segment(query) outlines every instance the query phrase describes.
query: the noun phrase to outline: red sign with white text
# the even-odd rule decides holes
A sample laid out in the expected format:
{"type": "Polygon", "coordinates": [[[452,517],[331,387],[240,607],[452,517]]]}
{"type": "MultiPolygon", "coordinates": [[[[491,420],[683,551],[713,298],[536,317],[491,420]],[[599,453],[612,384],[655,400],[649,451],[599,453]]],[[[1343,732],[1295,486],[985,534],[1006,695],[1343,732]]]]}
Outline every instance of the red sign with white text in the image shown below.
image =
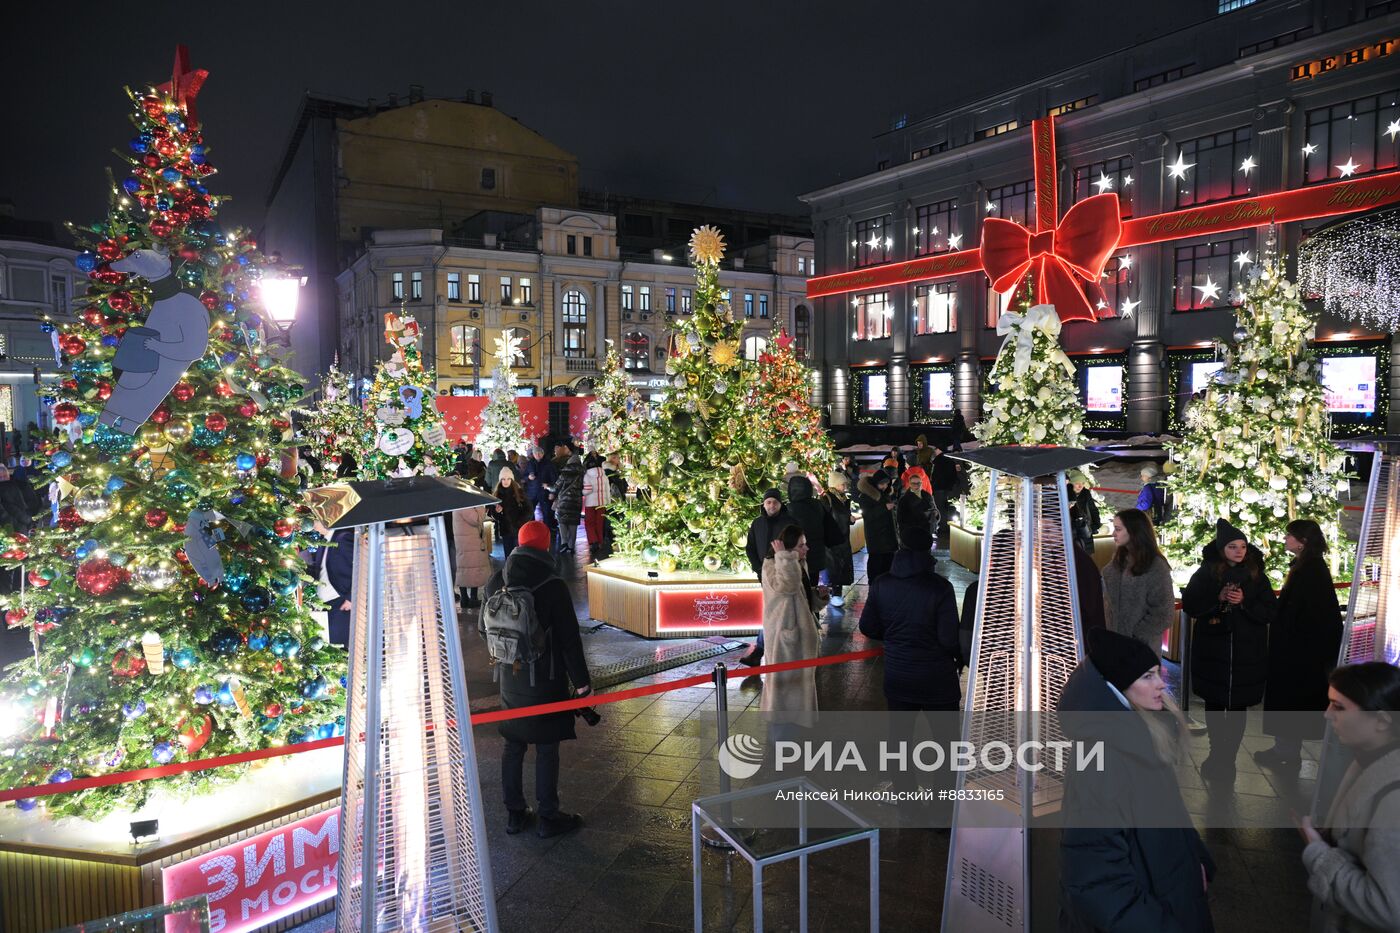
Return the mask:
{"type": "Polygon", "coordinates": [[[336,895],[340,808],[336,807],[165,868],[162,872],[165,902],[205,894],[210,906],[210,933],[236,933],[258,929],[336,895]]]}
{"type": "Polygon", "coordinates": [[[707,629],[718,631],[749,630],[761,629],[763,621],[763,598],[761,589],[716,590],[697,588],[698,589],[657,590],[657,631],[700,630],[707,629]]]}

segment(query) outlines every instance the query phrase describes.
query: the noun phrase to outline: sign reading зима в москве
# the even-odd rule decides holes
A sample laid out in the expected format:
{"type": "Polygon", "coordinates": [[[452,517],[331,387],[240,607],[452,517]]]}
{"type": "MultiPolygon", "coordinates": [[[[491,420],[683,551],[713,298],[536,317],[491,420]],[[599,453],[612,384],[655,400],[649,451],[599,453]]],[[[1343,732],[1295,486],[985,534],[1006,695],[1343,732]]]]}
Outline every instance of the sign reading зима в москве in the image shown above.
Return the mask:
{"type": "Polygon", "coordinates": [[[1294,65],[1290,71],[1290,80],[1303,80],[1344,67],[1390,56],[1398,40],[1394,39],[1386,39],[1347,50],[1343,52],[1294,65]]]}

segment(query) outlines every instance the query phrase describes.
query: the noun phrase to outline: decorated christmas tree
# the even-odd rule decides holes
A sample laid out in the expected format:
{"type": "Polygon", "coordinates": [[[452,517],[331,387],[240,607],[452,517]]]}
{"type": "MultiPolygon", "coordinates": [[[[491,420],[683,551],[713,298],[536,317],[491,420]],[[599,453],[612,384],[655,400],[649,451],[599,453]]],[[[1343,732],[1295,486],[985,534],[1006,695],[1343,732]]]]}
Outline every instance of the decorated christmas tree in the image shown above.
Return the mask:
{"type": "MultiPolygon", "coordinates": [[[[98,776],[341,734],[343,653],[325,644],[297,590],[307,578],[297,550],[318,540],[282,469],[283,452],[291,446],[291,407],[304,393],[279,350],[267,343],[260,294],[265,265],[251,238],[217,226],[218,197],[205,187],[213,173],[193,103],[205,73],[189,71],[181,48],[171,83],[132,97],[135,134],[128,144],[129,175],[112,192],[105,221],[71,229],[83,249],[76,261],[90,281],[75,303],[77,321],[52,330],[65,376],[48,402],[65,439],[47,442],[38,455],[54,506],[34,533],[5,541],[2,558],[21,567],[27,585],[4,599],[6,624],[29,628],[33,655],[6,669],[0,699],[7,720],[0,747],[0,786],[14,787],[98,776]]],[[[113,809],[138,807],[157,786],[185,792],[237,777],[238,766],[44,797],[48,813],[96,819],[113,809]]],[[[42,805],[21,799],[21,810],[42,805]]]]}
{"type": "Polygon", "coordinates": [[[835,454],[829,437],[822,425],[821,411],[810,403],[811,370],[798,359],[793,351],[794,340],[777,325],[767,347],[758,357],[755,389],[750,408],[748,434],[761,443],[758,456],[782,464],[794,461],[824,484],[828,473],[835,462],[835,454]]]}
{"type": "Polygon", "coordinates": [[[527,452],[528,442],[525,438],[519,408],[516,401],[517,381],[513,367],[521,356],[520,346],[523,340],[507,330],[505,336],[495,338],[496,349],[494,355],[497,361],[492,373],[492,382],[487,405],[482,416],[481,430],[476,445],[488,455],[494,450],[527,452]]]}
{"type": "Polygon", "coordinates": [[[605,361],[603,378],[596,386],[594,399],[590,404],[585,436],[589,447],[606,455],[620,451],[628,444],[636,442],[641,436],[642,424],[649,416],[649,409],[636,390],[630,386],[627,373],[616,350],[610,346],[605,361]]]}
{"type": "Polygon", "coordinates": [[[1329,441],[1329,422],[1319,359],[1310,347],[1317,323],[1296,285],[1281,277],[1270,250],[1252,272],[1252,282],[1239,309],[1233,345],[1225,348],[1224,365],[1202,403],[1191,404],[1186,416],[1187,432],[1181,441],[1169,448],[1171,473],[1166,484],[1176,509],[1163,531],[1164,550],[1182,580],[1201,562],[1201,548],[1213,538],[1216,520],[1223,517],[1248,534],[1250,542],[1262,550],[1274,584],[1281,582],[1290,558],[1283,546],[1287,522],[1303,517],[1320,524],[1336,558],[1341,552],[1339,489],[1346,489],[1345,454],[1329,441]]]}
{"type": "MultiPolygon", "coordinates": [[[[763,489],[780,481],[786,461],[796,459],[802,469],[822,470],[831,460],[830,446],[821,447],[801,431],[785,437],[769,419],[781,400],[774,397],[774,388],[763,381],[759,365],[743,360],[739,352],[743,322],[735,320],[718,284],[718,270],[725,243],[717,230],[702,226],[691,237],[690,250],[696,271],[695,314],[679,320],[667,366],[672,385],[654,420],[636,418],[636,438],[623,441],[623,472],[642,490],[636,499],[618,506],[625,518],[619,536],[619,551],[658,564],[663,571],[684,568],[748,570],[743,551],[748,527],[759,506],[763,489]]],[[[805,377],[800,391],[789,399],[793,403],[807,396],[805,377]]]]}
{"type": "MultiPolygon", "coordinates": [[[[992,388],[985,396],[982,419],[972,430],[983,446],[1022,445],[1050,445],[1079,447],[1083,445],[1082,410],[1074,380],[1074,366],[1059,344],[1061,321],[1053,305],[1029,306],[1029,298],[1017,312],[1007,312],[998,322],[997,333],[1006,338],[990,373],[992,388]]],[[[973,468],[970,474],[971,491],[962,517],[966,524],[980,529],[985,518],[990,474],[981,468],[973,468]]],[[[1071,479],[1091,485],[1091,475],[1086,467],[1073,473],[1071,479]]]]}
{"type": "Polygon", "coordinates": [[[452,471],[454,457],[441,414],[434,404],[435,373],[424,367],[419,344],[421,336],[419,326],[414,318],[390,313],[385,316],[385,340],[393,349],[390,359],[381,362],[376,371],[368,402],[373,421],[373,443],[365,448],[360,459],[359,474],[362,479],[383,479],[413,475],[446,475],[452,471]]]}
{"type": "Polygon", "coordinates": [[[298,412],[305,418],[304,429],[305,440],[313,455],[321,461],[323,469],[332,473],[346,453],[356,457],[364,450],[373,435],[373,428],[369,419],[357,400],[352,379],[333,362],[322,380],[319,400],[315,406],[298,412]]]}

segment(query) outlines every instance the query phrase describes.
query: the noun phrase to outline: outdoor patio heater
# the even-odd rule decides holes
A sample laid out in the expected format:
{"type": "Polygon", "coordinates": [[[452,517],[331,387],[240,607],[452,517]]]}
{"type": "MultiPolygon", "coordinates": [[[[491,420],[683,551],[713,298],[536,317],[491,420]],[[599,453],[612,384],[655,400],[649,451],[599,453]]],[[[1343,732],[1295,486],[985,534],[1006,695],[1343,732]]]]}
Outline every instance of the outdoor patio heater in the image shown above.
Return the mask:
{"type": "MultiPolygon", "coordinates": [[[[1400,442],[1376,442],[1355,558],[1338,665],[1375,661],[1400,664],[1400,617],[1391,618],[1389,612],[1400,608],[1400,442]]],[[[1351,756],[1341,747],[1329,725],[1325,732],[1313,807],[1314,819],[1323,820],[1351,756]]]]}
{"type": "MultiPolygon", "coordinates": [[[[978,449],[953,456],[990,470],[990,493],[984,525],[976,620],[961,737],[979,747],[1001,741],[1014,748],[1027,741],[1063,741],[1054,711],[1065,683],[1083,656],[1066,487],[1067,471],[1104,459],[1098,454],[1077,448],[1008,446],[978,449]]],[[[1031,930],[1032,861],[1030,828],[1035,821],[1056,813],[1062,796],[1064,775],[1055,769],[1055,756],[1041,755],[1039,772],[1014,767],[1000,772],[977,769],[958,773],[957,789],[1001,792],[1002,799],[959,800],[955,805],[941,928],[948,933],[1031,930]]]]}
{"type": "Polygon", "coordinates": [[[389,933],[393,931],[496,931],[497,918],[456,614],[453,604],[443,513],[495,503],[455,478],[417,476],[400,479],[336,484],[311,491],[313,509],[330,529],[355,527],[355,558],[336,923],[339,933],[389,933]]]}

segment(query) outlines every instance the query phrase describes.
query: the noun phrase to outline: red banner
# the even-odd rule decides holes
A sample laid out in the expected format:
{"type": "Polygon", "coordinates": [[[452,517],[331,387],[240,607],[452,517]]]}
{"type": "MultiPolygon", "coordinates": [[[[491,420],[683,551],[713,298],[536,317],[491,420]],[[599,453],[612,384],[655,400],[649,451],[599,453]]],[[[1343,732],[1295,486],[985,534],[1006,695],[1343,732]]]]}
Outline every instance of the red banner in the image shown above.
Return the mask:
{"type": "Polygon", "coordinates": [[[724,631],[749,631],[761,629],[763,621],[763,596],[760,588],[728,590],[698,588],[691,590],[662,589],[657,591],[657,631],[707,630],[724,631]]]}
{"type": "MultiPolygon", "coordinates": [[[[1124,221],[1119,248],[1163,242],[1181,238],[1226,232],[1274,223],[1280,224],[1346,214],[1400,202],[1400,172],[1391,172],[1371,177],[1347,180],[1314,187],[1280,192],[1124,221]]],[[[807,285],[807,297],[815,298],[976,272],[984,269],[976,248],[809,279],[807,285]]]]}
{"type": "Polygon", "coordinates": [[[210,906],[210,933],[239,933],[268,926],[280,919],[336,895],[339,845],[339,807],[322,812],[162,869],[164,901],[168,903],[176,899],[205,895],[210,906]]]}

